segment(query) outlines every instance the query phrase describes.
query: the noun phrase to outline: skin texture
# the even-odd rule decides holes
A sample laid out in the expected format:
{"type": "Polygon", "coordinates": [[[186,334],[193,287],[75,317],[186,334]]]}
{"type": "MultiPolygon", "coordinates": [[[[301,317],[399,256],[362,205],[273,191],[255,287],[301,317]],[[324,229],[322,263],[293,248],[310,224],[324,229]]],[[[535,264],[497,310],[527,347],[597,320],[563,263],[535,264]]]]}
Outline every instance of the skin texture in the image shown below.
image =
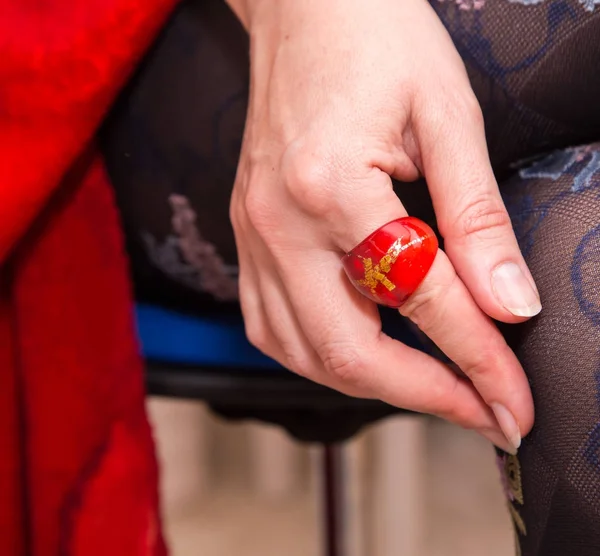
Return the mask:
{"type": "Polygon", "coordinates": [[[378,398],[402,408],[434,414],[480,433],[511,452],[533,425],[533,402],[522,367],[489,317],[514,324],[527,318],[508,311],[495,295],[491,274],[503,263],[514,262],[532,288],[534,283],[519,250],[489,162],[481,114],[461,60],[441,22],[425,0],[327,0],[229,0],[231,6],[251,34],[251,92],[244,140],[230,211],[240,259],[240,292],[247,333],[253,344],[295,372],[351,395],[378,398]],[[459,367],[468,378],[460,378],[442,363],[383,335],[376,306],[353,289],[342,271],[340,257],[381,225],[407,214],[392,188],[390,175],[402,181],[413,181],[420,175],[426,176],[446,251],[439,250],[429,275],[399,312],[413,320],[459,367]]]}

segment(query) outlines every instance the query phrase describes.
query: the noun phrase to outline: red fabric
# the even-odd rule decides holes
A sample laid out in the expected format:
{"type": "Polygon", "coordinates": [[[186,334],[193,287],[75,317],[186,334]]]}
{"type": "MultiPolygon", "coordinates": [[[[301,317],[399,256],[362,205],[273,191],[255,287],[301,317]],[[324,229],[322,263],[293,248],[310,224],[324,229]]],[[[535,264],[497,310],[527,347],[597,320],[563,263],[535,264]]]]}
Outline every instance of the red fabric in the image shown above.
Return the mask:
{"type": "Polygon", "coordinates": [[[167,16],[175,0],[0,0],[0,305],[0,555],[5,556],[161,556],[166,552],[160,533],[156,485],[157,471],[150,432],[145,415],[142,369],[135,339],[127,265],[110,188],[100,160],[89,144],[111,102],[167,16]]]}

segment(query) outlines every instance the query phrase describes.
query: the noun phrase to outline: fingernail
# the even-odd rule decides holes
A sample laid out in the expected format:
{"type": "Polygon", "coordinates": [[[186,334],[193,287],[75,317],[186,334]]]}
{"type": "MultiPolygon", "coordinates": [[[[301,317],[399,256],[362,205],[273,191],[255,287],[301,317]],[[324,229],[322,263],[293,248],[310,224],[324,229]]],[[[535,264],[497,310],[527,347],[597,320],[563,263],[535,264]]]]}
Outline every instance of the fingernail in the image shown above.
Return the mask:
{"type": "Polygon", "coordinates": [[[521,443],[521,434],[517,423],[513,415],[507,408],[502,405],[494,402],[491,406],[500,427],[509,442],[514,448],[515,454],[521,443]]]}
{"type": "Polygon", "coordinates": [[[542,308],[539,295],[521,269],[516,263],[508,262],[497,266],[492,273],[492,288],[497,299],[504,308],[516,316],[523,317],[531,317],[536,315],[540,312],[542,308]]]}
{"type": "Polygon", "coordinates": [[[490,429],[480,429],[476,431],[482,436],[491,442],[497,447],[506,452],[516,456],[517,450],[506,438],[501,432],[490,429]]]}

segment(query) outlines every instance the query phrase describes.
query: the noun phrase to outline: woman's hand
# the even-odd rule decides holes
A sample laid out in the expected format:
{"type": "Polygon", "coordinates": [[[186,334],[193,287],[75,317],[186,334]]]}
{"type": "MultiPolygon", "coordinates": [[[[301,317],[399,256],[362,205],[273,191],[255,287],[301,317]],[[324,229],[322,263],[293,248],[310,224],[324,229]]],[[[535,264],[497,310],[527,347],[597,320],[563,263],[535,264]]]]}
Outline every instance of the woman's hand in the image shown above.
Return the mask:
{"type": "Polygon", "coordinates": [[[541,308],[533,281],[521,255],[489,163],[481,114],[462,62],[442,24],[425,0],[230,0],[251,34],[251,89],[246,131],[230,210],[240,259],[240,292],[247,333],[253,344],[294,372],[352,395],[378,398],[396,406],[431,413],[482,433],[501,447],[513,452],[533,424],[533,406],[528,383],[520,365],[489,317],[514,324],[536,314],[541,308]],[[427,278],[399,312],[417,324],[470,378],[460,378],[444,364],[383,334],[376,306],[356,292],[342,271],[340,257],[381,225],[407,214],[392,188],[390,175],[404,181],[413,181],[421,174],[426,176],[447,254],[440,251],[427,278]]]}

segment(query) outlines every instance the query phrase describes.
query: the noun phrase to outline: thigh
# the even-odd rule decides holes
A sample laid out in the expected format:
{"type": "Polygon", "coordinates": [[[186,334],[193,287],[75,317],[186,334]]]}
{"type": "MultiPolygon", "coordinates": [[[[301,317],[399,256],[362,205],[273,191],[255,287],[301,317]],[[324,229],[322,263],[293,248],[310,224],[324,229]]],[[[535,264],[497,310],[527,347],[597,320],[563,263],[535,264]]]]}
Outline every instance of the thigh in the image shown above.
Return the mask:
{"type": "Polygon", "coordinates": [[[553,152],[522,169],[502,187],[521,246],[541,294],[543,309],[540,315],[524,325],[505,327],[508,339],[523,364],[531,383],[536,409],[536,421],[533,431],[524,441],[517,458],[502,456],[507,472],[511,509],[525,556],[562,556],[569,554],[588,556],[600,554],[600,374],[600,143],[553,152]]]}
{"type": "Polygon", "coordinates": [[[589,142],[600,138],[600,110],[597,104],[600,93],[600,7],[597,0],[429,0],[447,28],[466,65],[475,92],[483,109],[490,152],[495,169],[500,176],[505,175],[515,160],[555,148],[589,142]]]}

